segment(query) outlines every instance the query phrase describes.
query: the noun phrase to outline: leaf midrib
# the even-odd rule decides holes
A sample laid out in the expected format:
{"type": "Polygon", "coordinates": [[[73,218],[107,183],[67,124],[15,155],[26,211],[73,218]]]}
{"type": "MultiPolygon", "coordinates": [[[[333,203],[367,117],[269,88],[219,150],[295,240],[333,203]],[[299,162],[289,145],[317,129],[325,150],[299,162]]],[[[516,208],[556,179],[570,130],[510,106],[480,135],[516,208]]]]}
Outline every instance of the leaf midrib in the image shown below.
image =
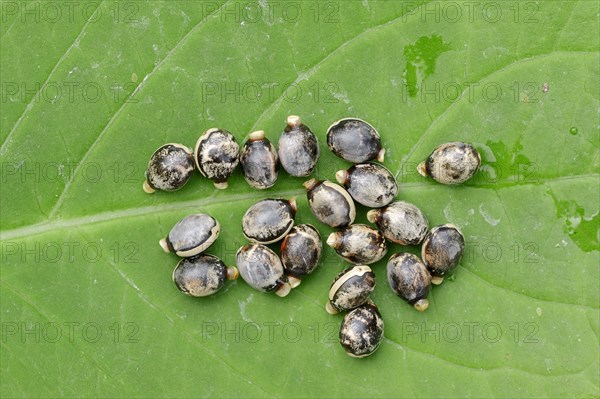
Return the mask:
{"type": "MultiPolygon", "coordinates": [[[[92,224],[107,222],[118,219],[155,214],[159,212],[173,211],[188,208],[197,208],[208,205],[217,205],[232,202],[263,198],[266,193],[259,191],[252,191],[249,193],[227,196],[216,199],[210,196],[202,199],[177,202],[170,201],[166,203],[141,207],[128,208],[123,210],[102,212],[91,215],[69,219],[65,219],[49,220],[45,222],[17,228],[10,230],[0,231],[0,238],[4,241],[10,239],[28,237],[66,228],[88,226],[92,224]]],[[[279,191],[278,195],[287,197],[302,194],[304,190],[279,191]]]]}
{"type": "MultiPolygon", "coordinates": [[[[0,230],[0,240],[5,241],[11,239],[20,239],[66,228],[88,226],[92,224],[108,222],[118,219],[141,216],[189,208],[196,208],[209,205],[213,206],[225,203],[264,198],[265,193],[261,191],[252,191],[248,193],[228,196],[216,199],[210,196],[202,199],[176,202],[171,201],[162,204],[130,208],[114,211],[110,211],[69,219],[56,219],[7,230],[0,230]]],[[[564,181],[594,178],[599,178],[600,174],[592,173],[589,174],[562,176],[534,181],[508,185],[468,186],[472,188],[484,190],[504,189],[532,185],[538,185],[564,181]]],[[[402,189],[413,188],[423,188],[434,187],[437,183],[429,182],[402,183],[402,189]]],[[[284,197],[303,195],[306,191],[303,189],[276,192],[276,195],[284,197]]]]}

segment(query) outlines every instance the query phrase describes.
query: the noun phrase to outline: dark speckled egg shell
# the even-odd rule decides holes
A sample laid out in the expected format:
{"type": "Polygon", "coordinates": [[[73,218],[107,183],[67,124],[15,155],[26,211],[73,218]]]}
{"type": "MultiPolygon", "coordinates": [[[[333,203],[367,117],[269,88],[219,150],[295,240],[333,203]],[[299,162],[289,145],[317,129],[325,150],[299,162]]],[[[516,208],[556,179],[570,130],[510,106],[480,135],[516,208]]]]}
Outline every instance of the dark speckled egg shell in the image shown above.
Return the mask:
{"type": "Polygon", "coordinates": [[[176,191],[183,187],[187,182],[191,176],[194,170],[194,162],[192,153],[190,149],[180,144],[170,143],[162,146],[154,152],[149,161],[146,173],[146,180],[144,184],[144,191],[151,193],[156,190],[169,191],[176,191]]]}
{"type": "Polygon", "coordinates": [[[202,297],[214,294],[223,287],[227,278],[227,267],[220,259],[212,255],[203,254],[196,256],[182,259],[173,271],[173,280],[179,290],[188,295],[196,297],[202,297]]]}
{"type": "Polygon", "coordinates": [[[349,262],[355,264],[371,264],[377,262],[385,256],[387,249],[385,238],[379,231],[363,224],[354,224],[345,227],[338,231],[331,233],[326,243],[331,246],[340,256],[349,262]]]}
{"type": "Polygon", "coordinates": [[[379,134],[375,128],[368,123],[362,120],[354,118],[346,118],[338,121],[331,125],[327,131],[327,144],[330,150],[337,156],[347,161],[354,163],[360,163],[375,159],[383,162],[384,151],[382,148],[379,134]]]}
{"type": "Polygon", "coordinates": [[[213,244],[220,234],[220,226],[217,220],[211,216],[206,214],[194,214],[186,217],[177,222],[170,231],[166,239],[160,241],[160,243],[164,250],[170,252],[175,252],[178,256],[187,257],[196,255],[204,251],[213,244]]]}
{"type": "Polygon", "coordinates": [[[384,336],[384,322],[376,306],[371,304],[367,304],[357,308],[346,314],[342,322],[339,333],[339,339],[340,343],[348,355],[355,357],[365,357],[374,353],[378,348],[384,336]]]}
{"type": "Polygon", "coordinates": [[[389,241],[403,245],[417,245],[421,243],[428,231],[428,220],[420,209],[413,204],[405,201],[395,201],[382,208],[372,210],[367,213],[368,220],[372,223],[376,223],[379,229],[389,241]]]}
{"type": "Polygon", "coordinates": [[[250,241],[254,243],[269,244],[280,240],[290,231],[294,223],[295,213],[295,203],[284,199],[265,199],[259,201],[250,207],[243,216],[242,223],[242,230],[245,237],[250,241]]]}
{"type": "Polygon", "coordinates": [[[336,276],[329,290],[329,301],[325,309],[332,315],[340,311],[350,310],[367,302],[376,285],[375,275],[369,267],[365,265],[360,265],[345,269],[336,276]]]}
{"type": "Polygon", "coordinates": [[[452,185],[463,183],[475,175],[481,163],[481,157],[477,150],[470,144],[459,142],[453,142],[440,145],[430,154],[426,161],[422,162],[417,168],[420,174],[424,176],[430,176],[435,180],[440,183],[452,185]]]}
{"type": "Polygon", "coordinates": [[[313,272],[318,265],[322,254],[322,244],[320,234],[316,228],[309,224],[302,224],[293,227],[283,240],[281,246],[281,259],[287,274],[293,276],[304,276],[313,272]]]}
{"type": "Polygon", "coordinates": [[[280,162],[283,168],[292,176],[299,177],[308,176],[312,172],[316,165],[319,157],[319,145],[316,137],[308,127],[300,122],[300,118],[296,116],[289,116],[288,123],[284,131],[279,140],[278,147],[278,153],[280,162]]]}
{"type": "Polygon", "coordinates": [[[408,253],[399,253],[391,256],[387,264],[387,276],[388,282],[392,291],[412,305],[418,310],[423,311],[428,307],[427,297],[429,293],[431,284],[431,277],[424,263],[415,255],[408,253]]]}
{"type": "Polygon", "coordinates": [[[278,156],[275,148],[268,139],[264,137],[264,131],[259,131],[251,134],[249,139],[244,145],[241,151],[240,158],[240,162],[244,177],[248,184],[257,189],[264,189],[269,188],[275,185],[278,175],[278,156]]]}
{"type": "MultiPolygon", "coordinates": [[[[449,224],[433,227],[425,238],[422,245],[422,259],[432,276],[439,278],[451,273],[459,264],[464,252],[465,243],[464,236],[456,226],[449,224]]],[[[434,279],[432,282],[437,283],[440,279],[434,279]]]]}
{"type": "MultiPolygon", "coordinates": [[[[271,249],[261,244],[245,245],[239,249],[236,255],[237,266],[241,277],[250,286],[257,290],[265,292],[272,292],[280,290],[284,286],[289,286],[287,277],[284,273],[284,269],[278,256],[271,249]]],[[[287,288],[286,293],[290,291],[287,288]]]]}
{"type": "Polygon", "coordinates": [[[218,188],[224,188],[229,177],[232,175],[239,163],[239,158],[240,148],[234,136],[229,132],[223,129],[213,128],[205,132],[198,140],[196,144],[194,155],[196,166],[203,176],[213,180],[218,188]]]}
{"type": "Polygon", "coordinates": [[[314,216],[322,222],[332,227],[342,227],[352,223],[356,215],[356,209],[353,201],[351,197],[343,187],[328,181],[323,181],[319,182],[315,178],[303,183],[307,189],[307,197],[310,209],[314,216]]]}
{"type": "Polygon", "coordinates": [[[344,186],[355,201],[365,206],[373,208],[378,208],[387,205],[394,199],[398,192],[398,186],[394,177],[388,169],[380,165],[372,163],[356,164],[346,171],[339,171],[336,175],[338,182],[344,186]]]}

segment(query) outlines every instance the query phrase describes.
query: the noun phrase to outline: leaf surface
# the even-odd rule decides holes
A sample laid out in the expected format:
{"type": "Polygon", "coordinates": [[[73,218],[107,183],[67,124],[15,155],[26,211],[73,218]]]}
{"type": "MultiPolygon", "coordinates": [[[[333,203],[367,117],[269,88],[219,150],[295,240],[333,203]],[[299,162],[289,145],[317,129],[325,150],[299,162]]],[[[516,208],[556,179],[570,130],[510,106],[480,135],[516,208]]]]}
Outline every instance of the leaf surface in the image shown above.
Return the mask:
{"type": "MultiPolygon", "coordinates": [[[[598,3],[589,1],[449,3],[393,2],[106,2],[76,5],[72,20],[64,13],[53,23],[51,9],[41,1],[38,20],[15,2],[2,2],[2,111],[0,120],[2,269],[0,279],[2,322],[0,397],[192,397],[201,396],[280,397],[558,397],[595,397],[599,396],[599,145],[598,116],[599,102],[598,3]],[[359,361],[346,356],[336,340],[342,315],[330,316],[324,310],[329,284],[345,263],[327,247],[321,266],[285,299],[257,292],[238,279],[211,298],[193,299],[179,293],[170,278],[178,258],[163,252],[157,243],[179,219],[191,213],[208,212],[222,223],[222,235],[208,251],[234,265],[236,248],[244,244],[240,217],[259,198],[299,196],[297,222],[315,224],[325,239],[331,231],[310,215],[301,182],[282,171],[275,187],[265,191],[252,190],[237,171],[226,190],[220,191],[198,174],[179,192],[148,195],[141,190],[144,169],[153,150],[169,141],[193,146],[203,130],[218,126],[233,132],[241,144],[251,130],[264,129],[275,144],[288,114],[299,114],[319,138],[322,154],[315,177],[333,180],[336,171],[350,166],[329,152],[324,139],[328,125],[341,117],[356,116],[376,126],[387,150],[385,165],[395,173],[400,185],[398,198],[418,204],[433,225],[453,222],[464,232],[468,249],[455,275],[430,293],[431,308],[419,314],[388,290],[384,260],[372,266],[379,280],[373,297],[385,319],[385,338],[377,354],[359,361]],[[444,186],[418,176],[415,166],[439,144],[449,141],[471,141],[481,152],[484,164],[472,181],[457,187],[444,186]]],[[[359,206],[357,222],[366,222],[366,209],[359,206]]],[[[393,245],[388,253],[419,250],[393,245]]]]}

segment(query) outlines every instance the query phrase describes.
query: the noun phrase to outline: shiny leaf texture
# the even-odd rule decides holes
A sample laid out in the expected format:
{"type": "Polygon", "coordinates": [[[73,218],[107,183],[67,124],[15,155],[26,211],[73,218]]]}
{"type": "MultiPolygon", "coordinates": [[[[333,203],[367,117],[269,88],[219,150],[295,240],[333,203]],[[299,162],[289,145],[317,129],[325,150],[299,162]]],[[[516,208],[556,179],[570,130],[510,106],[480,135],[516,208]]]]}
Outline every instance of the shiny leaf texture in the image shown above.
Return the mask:
{"type": "MultiPolygon", "coordinates": [[[[0,279],[2,327],[0,396],[5,397],[501,397],[599,397],[599,102],[598,3],[593,1],[488,2],[310,1],[203,1],[1,2],[2,104],[0,123],[2,265],[0,279]],[[348,357],[336,341],[342,315],[330,316],[323,310],[332,278],[347,265],[328,247],[319,268],[285,299],[255,291],[239,279],[211,298],[192,299],[181,294],[170,279],[178,257],[163,252],[157,243],[177,220],[190,213],[207,212],[220,221],[223,233],[208,251],[233,265],[237,248],[244,244],[240,217],[253,202],[266,197],[298,197],[297,223],[312,222],[326,239],[331,230],[311,216],[301,180],[281,172],[276,186],[263,192],[249,188],[238,170],[223,192],[197,173],[180,192],[145,194],[141,186],[148,158],[157,147],[171,141],[193,146],[202,132],[214,126],[228,129],[242,143],[251,131],[263,128],[275,144],[289,114],[298,114],[319,138],[322,156],[313,176],[333,180],[336,171],[350,166],[327,150],[324,133],[334,120],[353,115],[377,127],[387,151],[384,164],[397,175],[400,199],[418,204],[433,225],[451,223],[461,227],[468,242],[464,258],[453,276],[432,290],[429,310],[420,314],[392,293],[385,278],[385,259],[372,266],[379,280],[373,297],[385,320],[385,339],[375,355],[359,360],[348,357]],[[472,142],[482,154],[483,164],[476,177],[459,187],[444,186],[417,174],[415,166],[439,144],[450,141],[472,142]]],[[[366,208],[359,206],[357,222],[366,223],[366,208]]],[[[388,253],[420,250],[390,245],[388,253]]]]}

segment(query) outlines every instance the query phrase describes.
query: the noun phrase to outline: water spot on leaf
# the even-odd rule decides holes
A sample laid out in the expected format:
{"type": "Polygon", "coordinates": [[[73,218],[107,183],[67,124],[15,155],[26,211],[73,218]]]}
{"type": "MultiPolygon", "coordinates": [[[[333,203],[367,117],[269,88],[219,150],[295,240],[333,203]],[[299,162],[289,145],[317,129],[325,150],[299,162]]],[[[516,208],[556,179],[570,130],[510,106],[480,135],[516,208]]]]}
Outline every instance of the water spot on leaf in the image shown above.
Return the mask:
{"type": "Polygon", "coordinates": [[[487,141],[486,144],[492,150],[497,162],[498,162],[502,165],[508,165],[510,166],[518,164],[531,164],[531,162],[526,156],[521,153],[523,146],[521,143],[521,136],[510,148],[506,143],[501,141],[497,142],[491,141],[487,141]]]}
{"type": "Polygon", "coordinates": [[[579,130],[575,127],[571,127],[569,131],[571,135],[577,135],[578,131],[579,130]]]}
{"type": "Polygon", "coordinates": [[[599,213],[597,212],[591,216],[586,217],[584,208],[572,200],[558,200],[551,194],[554,200],[557,210],[557,216],[564,220],[563,230],[579,248],[586,252],[590,252],[596,250],[600,250],[599,237],[600,232],[599,221],[599,213]]]}
{"type": "Polygon", "coordinates": [[[535,182],[535,178],[537,169],[537,165],[531,162],[529,158],[522,154],[523,146],[521,143],[521,137],[510,146],[501,141],[496,142],[487,140],[486,144],[493,152],[495,159],[494,166],[490,166],[495,172],[492,177],[492,173],[483,165],[480,169],[488,173],[489,178],[493,180],[503,178],[520,182],[535,182]]]}
{"type": "Polygon", "coordinates": [[[247,316],[246,312],[246,308],[249,303],[253,300],[254,296],[254,294],[250,294],[247,299],[242,301],[238,301],[240,312],[240,314],[243,320],[247,322],[252,322],[252,320],[247,316]]]}
{"type": "Polygon", "coordinates": [[[476,148],[480,154],[482,159],[482,162],[487,163],[494,163],[496,162],[496,158],[492,150],[488,145],[481,143],[473,143],[473,144],[476,148]]]}
{"type": "Polygon", "coordinates": [[[419,90],[419,86],[425,78],[434,73],[437,59],[442,53],[447,52],[450,48],[449,43],[444,42],[441,36],[433,35],[430,37],[420,37],[415,43],[408,45],[404,49],[404,54],[406,58],[406,65],[404,73],[404,78],[408,91],[409,97],[415,97],[419,90]]]}
{"type": "Polygon", "coordinates": [[[444,216],[447,222],[462,226],[466,226],[470,225],[473,216],[475,212],[473,208],[466,210],[455,203],[451,201],[452,202],[447,203],[443,211],[444,216]]]}
{"type": "Polygon", "coordinates": [[[499,223],[501,219],[499,218],[497,219],[493,217],[487,212],[483,209],[483,204],[480,204],[479,208],[479,212],[480,214],[489,225],[495,226],[499,223]]]}

